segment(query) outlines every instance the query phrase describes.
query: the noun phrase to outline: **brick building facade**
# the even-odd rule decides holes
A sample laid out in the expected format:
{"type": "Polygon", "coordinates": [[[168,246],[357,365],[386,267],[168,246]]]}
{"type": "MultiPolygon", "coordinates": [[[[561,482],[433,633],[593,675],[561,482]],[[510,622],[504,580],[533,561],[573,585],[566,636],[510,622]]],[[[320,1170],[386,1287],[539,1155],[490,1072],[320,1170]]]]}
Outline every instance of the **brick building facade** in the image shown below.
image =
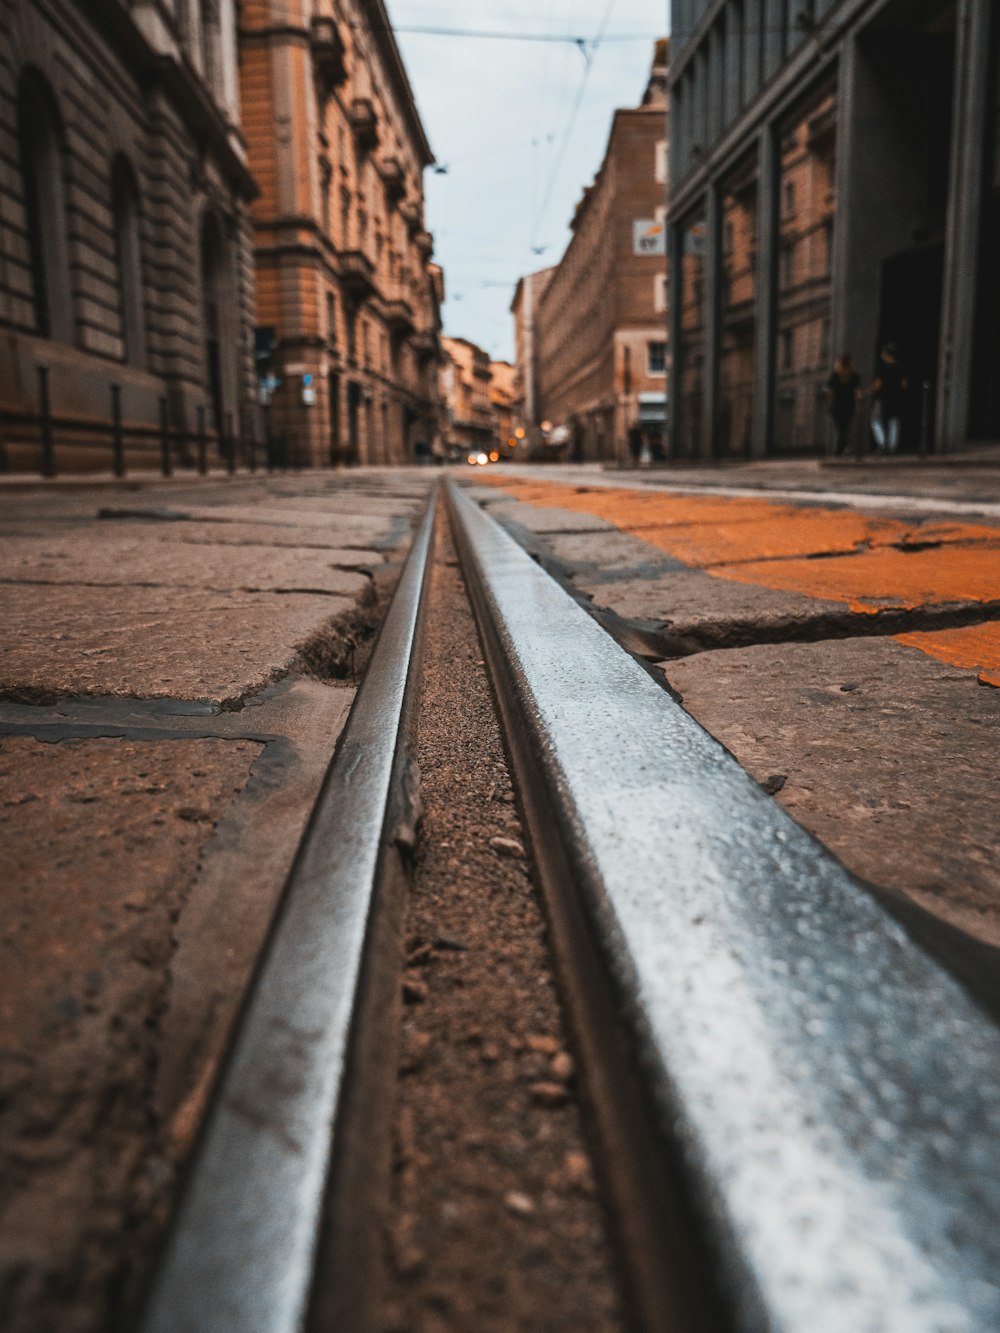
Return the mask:
{"type": "Polygon", "coordinates": [[[190,0],[186,5],[120,4],[110,0],[0,0],[0,435],[6,467],[38,466],[38,413],[46,397],[55,419],[54,462],[61,467],[109,466],[107,428],[116,396],[129,455],[156,456],[163,412],[180,461],[190,461],[193,434],[202,411],[212,454],[220,448],[219,435],[248,434],[253,426],[253,279],[247,210],[254,191],[239,130],[235,7],[232,0],[190,0]]]}
{"type": "Polygon", "coordinates": [[[557,268],[550,267],[524,276],[517,283],[510,309],[514,319],[515,365],[514,392],[514,412],[520,426],[524,428],[531,445],[540,439],[539,426],[541,419],[538,412],[535,319],[539,303],[557,268]]]}
{"type": "Polygon", "coordinates": [[[433,161],[382,0],[321,1],[291,19],[285,0],[245,0],[241,22],[243,116],[251,163],[263,191],[253,210],[257,275],[259,368],[266,379],[268,429],[299,463],[396,463],[412,459],[417,441],[432,439],[438,427],[438,373],[441,272],[431,261],[432,239],[424,226],[422,172],[433,161]]]}
{"type": "Polygon", "coordinates": [[[670,90],[672,129],[669,215],[673,368],[672,452],[678,457],[716,457],[820,452],[834,446],[823,390],[834,357],[846,350],[869,383],[881,345],[895,342],[909,381],[903,433],[904,448],[949,451],[973,440],[1000,440],[1000,57],[1000,10],[988,0],[935,0],[909,5],[892,0],[822,0],[790,10],[783,0],[673,0],[670,90]]]}
{"type": "MultiPolygon", "coordinates": [[[[658,448],[663,436],[665,413],[665,322],[664,194],[666,178],[666,41],[657,43],[652,75],[640,107],[616,110],[604,159],[593,185],[586,190],[572,221],[572,238],[562,259],[548,277],[533,309],[534,384],[537,420],[555,426],[578,423],[575,450],[590,458],[625,460],[641,431],[645,447],[658,448]]],[[[521,368],[522,381],[531,375],[530,365],[521,368]]]]}

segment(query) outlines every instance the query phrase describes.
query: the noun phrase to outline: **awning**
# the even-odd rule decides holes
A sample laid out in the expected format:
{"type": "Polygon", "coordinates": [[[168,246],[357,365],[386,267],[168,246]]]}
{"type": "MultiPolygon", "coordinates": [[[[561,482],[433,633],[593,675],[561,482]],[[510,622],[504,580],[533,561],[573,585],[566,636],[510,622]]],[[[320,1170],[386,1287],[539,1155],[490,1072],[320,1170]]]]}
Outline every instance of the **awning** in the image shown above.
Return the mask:
{"type": "Polygon", "coordinates": [[[666,413],[666,394],[658,392],[643,392],[638,394],[638,419],[640,423],[661,423],[665,421],[666,413]]]}

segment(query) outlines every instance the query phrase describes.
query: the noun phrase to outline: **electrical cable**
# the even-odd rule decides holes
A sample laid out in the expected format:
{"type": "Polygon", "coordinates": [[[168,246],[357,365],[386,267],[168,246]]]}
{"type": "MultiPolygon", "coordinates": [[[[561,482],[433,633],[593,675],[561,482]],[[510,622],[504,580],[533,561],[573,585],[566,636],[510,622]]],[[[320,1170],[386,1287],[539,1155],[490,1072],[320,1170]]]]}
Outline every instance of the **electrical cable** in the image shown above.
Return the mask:
{"type": "Polygon", "coordinates": [[[545,215],[572,130],[581,105],[594,58],[602,43],[606,38],[606,30],[617,0],[609,0],[595,38],[589,43],[589,52],[581,45],[581,50],[584,55],[585,65],[579,85],[549,179],[542,206],[537,215],[531,232],[531,250],[536,254],[542,253],[537,248],[538,230],[545,215]]]}

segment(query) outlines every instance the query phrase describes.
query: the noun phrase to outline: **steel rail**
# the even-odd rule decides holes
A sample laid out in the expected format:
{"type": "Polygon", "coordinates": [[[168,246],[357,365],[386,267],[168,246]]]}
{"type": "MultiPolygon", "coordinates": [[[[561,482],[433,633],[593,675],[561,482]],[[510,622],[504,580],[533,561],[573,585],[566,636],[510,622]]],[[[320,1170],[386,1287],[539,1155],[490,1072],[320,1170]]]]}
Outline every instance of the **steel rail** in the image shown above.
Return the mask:
{"type": "Polygon", "coordinates": [[[665,1312],[677,1285],[703,1287],[708,1304],[680,1326],[794,1333],[951,1333],[1000,1329],[1000,1033],[953,976],[931,959],[868,890],[785,813],[634,659],[629,656],[481,509],[449,482],[449,508],[521,789],[560,969],[603,1146],[611,1154],[615,1212],[625,1224],[643,1326],[677,1326],[665,1312]],[[698,1239],[683,1276],[661,1223],[681,1209],[673,1237],[690,1228],[698,1239]],[[597,965],[580,972],[579,958],[589,950],[597,965]],[[642,1122],[646,1135],[623,1132],[630,1120],[642,1122]]]}
{"type": "MultiPolygon", "coordinates": [[[[311,1323],[317,1270],[320,1286],[328,1277],[331,1180],[342,1157],[365,1156],[366,1123],[344,1129],[345,1105],[354,1095],[355,1051],[366,973],[378,968],[370,959],[388,864],[397,855],[393,846],[407,781],[406,727],[437,498],[435,486],[406,563],[372,657],[302,841],[209,1112],[139,1326],[143,1333],[291,1333],[311,1323]],[[356,1141],[345,1147],[345,1132],[356,1141]]],[[[391,958],[391,984],[398,992],[398,957],[391,958]]],[[[351,1315],[340,1326],[360,1326],[351,1315]]]]}

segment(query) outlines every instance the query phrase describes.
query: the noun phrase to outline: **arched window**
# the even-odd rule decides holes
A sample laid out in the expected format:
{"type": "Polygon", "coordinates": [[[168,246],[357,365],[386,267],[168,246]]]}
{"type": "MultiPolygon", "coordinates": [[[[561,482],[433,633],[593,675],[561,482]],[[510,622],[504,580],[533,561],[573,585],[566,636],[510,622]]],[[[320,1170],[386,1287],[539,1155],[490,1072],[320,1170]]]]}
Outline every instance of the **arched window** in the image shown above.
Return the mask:
{"type": "Polygon", "coordinates": [[[39,71],[29,67],[21,77],[18,99],[18,142],[30,260],[35,329],[40,335],[67,342],[73,339],[73,327],[68,244],[66,228],[62,126],[54,96],[39,71]]]}
{"type": "Polygon", "coordinates": [[[146,360],[145,311],[141,248],[139,196],[134,174],[126,158],[118,154],[112,166],[112,209],[116,248],[119,304],[122,336],[125,359],[132,364],[144,367],[146,360]]]}

